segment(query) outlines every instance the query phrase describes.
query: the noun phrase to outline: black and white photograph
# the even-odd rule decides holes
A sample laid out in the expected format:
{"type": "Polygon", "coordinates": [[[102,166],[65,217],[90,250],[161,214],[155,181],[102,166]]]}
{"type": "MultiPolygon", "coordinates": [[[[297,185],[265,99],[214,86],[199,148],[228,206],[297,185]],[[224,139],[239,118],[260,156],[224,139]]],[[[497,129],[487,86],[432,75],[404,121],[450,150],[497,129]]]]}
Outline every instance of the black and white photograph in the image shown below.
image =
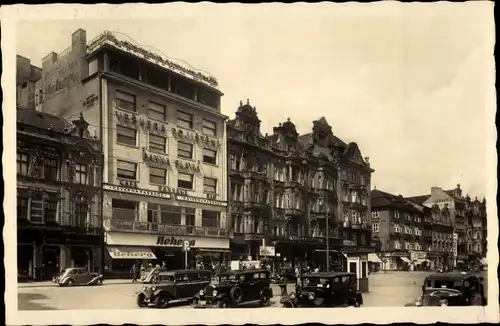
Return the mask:
{"type": "Polygon", "coordinates": [[[456,3],[402,3],[392,1],[367,4],[305,3],[260,5],[200,3],[101,5],[14,5],[1,7],[3,118],[4,231],[7,323],[32,325],[113,323],[160,324],[253,324],[436,322],[498,322],[498,219],[496,203],[497,179],[495,75],[493,2],[483,1],[456,3]]]}

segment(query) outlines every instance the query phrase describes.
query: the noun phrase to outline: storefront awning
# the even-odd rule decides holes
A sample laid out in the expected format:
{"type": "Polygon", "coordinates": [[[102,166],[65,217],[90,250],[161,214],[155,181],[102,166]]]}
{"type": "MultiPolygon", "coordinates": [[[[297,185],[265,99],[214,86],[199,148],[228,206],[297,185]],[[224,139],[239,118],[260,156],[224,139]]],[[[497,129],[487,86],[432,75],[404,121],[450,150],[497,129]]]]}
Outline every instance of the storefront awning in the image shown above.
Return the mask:
{"type": "Polygon", "coordinates": [[[230,251],[229,249],[215,248],[199,248],[201,249],[197,249],[201,252],[206,252],[223,253],[229,253],[230,251]]]}
{"type": "Polygon", "coordinates": [[[150,248],[144,247],[137,247],[115,246],[107,246],[108,252],[112,259],[157,259],[157,258],[150,248]]]}
{"type": "Polygon", "coordinates": [[[368,256],[368,261],[374,263],[382,263],[382,261],[377,254],[373,253],[369,253],[368,256]]]}
{"type": "Polygon", "coordinates": [[[409,258],[405,257],[398,257],[404,262],[410,264],[411,262],[409,258]]]}

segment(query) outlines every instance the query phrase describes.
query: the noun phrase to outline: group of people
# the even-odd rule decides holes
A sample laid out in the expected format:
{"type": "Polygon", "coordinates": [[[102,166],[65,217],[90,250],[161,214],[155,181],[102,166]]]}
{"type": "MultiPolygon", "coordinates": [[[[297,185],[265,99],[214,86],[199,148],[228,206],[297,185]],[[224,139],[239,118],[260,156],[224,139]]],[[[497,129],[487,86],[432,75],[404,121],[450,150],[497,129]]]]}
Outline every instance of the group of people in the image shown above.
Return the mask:
{"type": "MultiPolygon", "coordinates": [[[[136,262],[132,267],[130,272],[132,275],[132,283],[136,283],[141,278],[141,274],[146,270],[146,266],[140,262],[136,262]]],[[[147,264],[147,268],[153,268],[153,267],[159,268],[161,267],[166,268],[166,263],[162,262],[161,266],[158,262],[155,266],[151,263],[147,264]]]]}

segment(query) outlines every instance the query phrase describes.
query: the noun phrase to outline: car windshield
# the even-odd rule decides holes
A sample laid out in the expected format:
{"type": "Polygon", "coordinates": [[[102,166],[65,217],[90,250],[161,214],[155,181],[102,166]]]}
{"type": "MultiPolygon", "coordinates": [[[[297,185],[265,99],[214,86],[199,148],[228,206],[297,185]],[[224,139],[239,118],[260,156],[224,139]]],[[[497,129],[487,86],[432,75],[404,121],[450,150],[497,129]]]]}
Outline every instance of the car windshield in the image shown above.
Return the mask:
{"type": "Polygon", "coordinates": [[[236,275],[232,274],[233,275],[223,275],[219,276],[219,282],[232,281],[236,280],[236,275]]]}
{"type": "Polygon", "coordinates": [[[303,284],[306,286],[315,286],[321,284],[319,285],[324,285],[328,284],[328,279],[326,278],[322,278],[315,277],[311,278],[304,278],[303,284]]]}
{"type": "Polygon", "coordinates": [[[460,290],[462,285],[462,281],[444,280],[427,280],[425,286],[427,288],[438,288],[453,289],[460,290]]]}

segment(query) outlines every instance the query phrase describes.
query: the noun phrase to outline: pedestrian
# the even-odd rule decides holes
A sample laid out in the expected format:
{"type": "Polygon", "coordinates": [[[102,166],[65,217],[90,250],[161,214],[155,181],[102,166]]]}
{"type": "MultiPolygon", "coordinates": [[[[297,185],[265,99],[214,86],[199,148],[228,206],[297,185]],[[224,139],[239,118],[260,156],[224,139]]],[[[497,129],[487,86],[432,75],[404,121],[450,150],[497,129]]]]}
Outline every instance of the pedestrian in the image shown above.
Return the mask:
{"type": "Polygon", "coordinates": [[[162,263],[162,267],[166,269],[167,268],[166,263],[164,260],[162,263]]]}
{"type": "Polygon", "coordinates": [[[132,283],[136,283],[138,278],[137,276],[138,272],[137,274],[138,267],[137,264],[134,264],[131,269],[130,272],[132,275],[132,283]]]}

